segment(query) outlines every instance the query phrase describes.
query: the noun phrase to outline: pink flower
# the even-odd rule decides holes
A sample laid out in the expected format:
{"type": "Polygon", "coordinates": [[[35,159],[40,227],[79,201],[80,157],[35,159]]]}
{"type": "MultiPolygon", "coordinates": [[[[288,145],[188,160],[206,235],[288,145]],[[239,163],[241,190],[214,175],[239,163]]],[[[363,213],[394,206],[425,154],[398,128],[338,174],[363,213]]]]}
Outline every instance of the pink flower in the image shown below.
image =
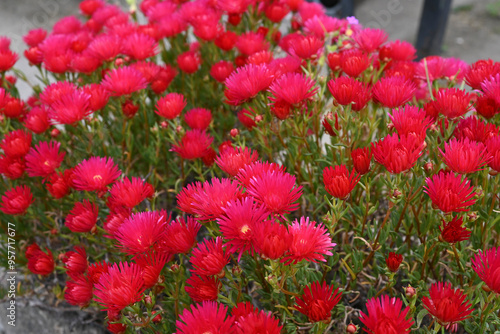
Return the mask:
{"type": "Polygon", "coordinates": [[[122,67],[112,70],[107,73],[105,77],[101,83],[102,87],[109,91],[112,96],[118,96],[129,95],[135,92],[146,88],[148,83],[142,74],[136,69],[132,67],[122,67]]]}
{"type": "Polygon", "coordinates": [[[190,308],[186,308],[180,316],[180,318],[176,323],[177,330],[178,334],[214,333],[232,333],[233,318],[227,315],[228,307],[213,301],[205,301],[200,304],[191,305],[190,308]]]}
{"type": "Polygon", "coordinates": [[[37,177],[35,176],[47,177],[54,173],[56,169],[60,166],[65,156],[66,152],[59,152],[60,147],[60,143],[52,141],[50,143],[46,142],[39,142],[35,148],[31,148],[29,152],[25,157],[26,161],[27,172],[30,177],[37,177]]]}
{"type": "Polygon", "coordinates": [[[403,309],[403,304],[401,300],[397,298],[391,298],[386,295],[376,298],[372,298],[366,303],[367,313],[361,312],[360,320],[366,327],[365,332],[372,334],[381,334],[396,333],[401,334],[410,333],[410,329],[414,322],[411,318],[407,320],[407,316],[410,311],[410,306],[403,309]]]}
{"type": "Polygon", "coordinates": [[[247,147],[243,148],[239,147],[235,148],[231,147],[221,151],[215,161],[218,166],[225,172],[231,176],[236,176],[241,169],[257,160],[258,156],[257,152],[251,150],[247,147]]]}
{"type": "Polygon", "coordinates": [[[228,77],[225,82],[226,88],[224,92],[226,99],[226,103],[233,105],[239,105],[252,99],[260,92],[268,88],[274,78],[266,65],[257,65],[249,64],[239,68],[228,77]]]}
{"type": "Polygon", "coordinates": [[[292,240],[289,248],[281,262],[285,263],[285,265],[296,264],[303,260],[317,263],[319,261],[326,262],[325,256],[332,256],[331,250],[336,244],[332,242],[330,235],[326,227],[322,224],[316,225],[316,222],[312,221],[305,217],[301,217],[300,221],[295,220],[289,228],[289,232],[292,240]]]}
{"type": "Polygon", "coordinates": [[[74,186],[76,190],[95,191],[106,191],[108,185],[114,182],[119,177],[121,173],[117,166],[114,163],[112,158],[92,157],[83,161],[74,168],[74,186]]]}
{"type": "Polygon", "coordinates": [[[165,232],[167,217],[165,212],[141,212],[132,215],[124,220],[123,224],[118,229],[115,234],[115,238],[119,243],[122,250],[129,254],[136,254],[146,252],[161,240],[165,232]]]}
{"type": "Polygon", "coordinates": [[[66,218],[65,224],[71,231],[83,233],[87,232],[91,232],[97,222],[98,216],[98,208],[95,204],[90,202],[87,200],[83,200],[83,202],[77,202],[66,218]]]}
{"type": "Polygon", "coordinates": [[[456,138],[452,138],[451,140],[444,144],[445,148],[444,153],[440,148],[439,150],[442,156],[443,160],[450,169],[459,174],[466,174],[473,173],[483,168],[492,158],[484,144],[472,141],[467,138],[458,141],[456,138]]]}
{"type": "Polygon", "coordinates": [[[413,167],[420,156],[422,155],[424,146],[423,145],[422,139],[411,135],[399,137],[395,132],[394,134],[386,136],[385,138],[372,145],[372,150],[375,160],[385,166],[390,173],[396,174],[407,171],[413,167]]]}

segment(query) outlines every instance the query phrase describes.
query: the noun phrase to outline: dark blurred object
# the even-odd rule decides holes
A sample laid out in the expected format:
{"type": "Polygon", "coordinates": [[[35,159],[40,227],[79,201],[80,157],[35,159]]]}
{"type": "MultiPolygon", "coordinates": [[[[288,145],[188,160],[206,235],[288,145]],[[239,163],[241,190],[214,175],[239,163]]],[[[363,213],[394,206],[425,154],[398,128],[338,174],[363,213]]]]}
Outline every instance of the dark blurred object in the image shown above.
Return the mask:
{"type": "Polygon", "coordinates": [[[440,54],[449,14],[450,12],[452,0],[425,0],[420,22],[416,45],[417,49],[418,58],[421,59],[427,56],[440,54]]]}
{"type": "Polygon", "coordinates": [[[354,16],[354,0],[318,0],[322,5],[326,7],[328,15],[332,16],[343,17],[354,16]]]}

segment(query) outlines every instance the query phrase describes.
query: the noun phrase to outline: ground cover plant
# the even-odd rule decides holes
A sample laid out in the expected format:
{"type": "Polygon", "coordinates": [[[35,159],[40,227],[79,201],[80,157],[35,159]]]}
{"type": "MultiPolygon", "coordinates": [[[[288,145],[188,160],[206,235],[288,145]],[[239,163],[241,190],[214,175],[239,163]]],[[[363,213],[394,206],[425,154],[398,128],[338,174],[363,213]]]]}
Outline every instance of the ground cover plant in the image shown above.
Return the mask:
{"type": "MultiPolygon", "coordinates": [[[[321,5],[297,0],[268,1],[234,0],[159,1],[145,0],[127,10],[100,0],[85,0],[80,3],[81,16],[61,18],[50,32],[36,28],[23,37],[27,45],[24,55],[39,71],[30,99],[21,100],[15,84],[28,79],[14,67],[20,56],[10,50],[10,40],[0,37],[1,225],[4,234],[15,238],[17,269],[24,274],[16,292],[58,305],[64,301],[88,311],[97,310],[111,333],[413,333],[493,333],[500,330],[500,222],[499,208],[500,136],[500,63],[485,59],[469,65],[459,59],[434,56],[417,61],[414,47],[405,41],[388,41],[384,30],[365,28],[354,18],[340,19],[327,16],[321,5]]],[[[3,248],[5,267],[9,249],[3,248]]]]}

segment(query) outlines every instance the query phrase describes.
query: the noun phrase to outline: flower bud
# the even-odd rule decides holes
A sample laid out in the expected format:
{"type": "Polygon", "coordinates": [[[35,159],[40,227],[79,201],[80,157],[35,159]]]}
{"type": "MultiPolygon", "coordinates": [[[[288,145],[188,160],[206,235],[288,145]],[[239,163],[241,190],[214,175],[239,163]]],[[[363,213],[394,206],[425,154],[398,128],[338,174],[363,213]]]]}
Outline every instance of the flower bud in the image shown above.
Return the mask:
{"type": "Polygon", "coordinates": [[[233,136],[233,138],[239,135],[239,130],[235,128],[234,128],[230,130],[230,134],[232,138],[233,136]]]}
{"type": "Polygon", "coordinates": [[[478,217],[477,212],[472,211],[472,212],[467,213],[468,220],[472,222],[473,221],[475,221],[478,217]]]}
{"type": "Polygon", "coordinates": [[[172,264],[170,268],[170,270],[174,273],[178,273],[178,272],[180,268],[180,266],[179,265],[175,263],[176,264],[172,264]]]}
{"type": "Polygon", "coordinates": [[[263,120],[263,117],[260,115],[256,115],[254,119],[255,123],[258,123],[263,120]]]}
{"type": "Polygon", "coordinates": [[[152,312],[153,315],[157,314],[152,320],[152,322],[156,324],[160,322],[161,322],[162,318],[161,313],[160,315],[158,311],[156,311],[152,312]]]}
{"type": "Polygon", "coordinates": [[[161,127],[164,128],[168,128],[168,122],[164,121],[163,120],[160,124],[161,127]]]}
{"type": "Polygon", "coordinates": [[[357,333],[358,329],[356,325],[352,324],[349,324],[346,328],[346,333],[353,334],[357,333]]]}
{"type": "Polygon", "coordinates": [[[408,298],[412,298],[415,297],[417,293],[416,289],[410,286],[409,286],[405,288],[405,294],[408,298]]]}
{"type": "Polygon", "coordinates": [[[144,303],[147,304],[145,305],[149,307],[153,306],[152,300],[151,296],[147,295],[144,298],[144,303]]]}
{"type": "Polygon", "coordinates": [[[427,172],[431,172],[433,170],[434,166],[432,162],[427,162],[424,166],[424,170],[427,172]]]}
{"type": "Polygon", "coordinates": [[[386,263],[387,267],[390,271],[394,273],[397,272],[403,260],[403,256],[401,254],[397,254],[393,252],[390,252],[388,258],[387,256],[386,263]]]}
{"type": "Polygon", "coordinates": [[[242,270],[239,266],[234,266],[231,271],[233,275],[233,276],[237,277],[241,276],[242,270]]]}
{"type": "Polygon", "coordinates": [[[54,138],[58,137],[60,134],[60,130],[59,130],[56,128],[54,128],[51,132],[51,136],[54,138]]]}
{"type": "Polygon", "coordinates": [[[402,196],[402,192],[398,189],[397,188],[393,190],[392,196],[394,199],[398,199],[402,196]]]}

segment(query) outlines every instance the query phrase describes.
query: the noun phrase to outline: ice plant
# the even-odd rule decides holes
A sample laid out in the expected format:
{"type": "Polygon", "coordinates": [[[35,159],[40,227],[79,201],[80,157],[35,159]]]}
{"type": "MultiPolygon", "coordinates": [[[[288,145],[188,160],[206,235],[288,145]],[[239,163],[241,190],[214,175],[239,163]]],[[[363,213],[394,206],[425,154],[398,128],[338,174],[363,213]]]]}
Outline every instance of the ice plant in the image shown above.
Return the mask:
{"type": "Polygon", "coordinates": [[[37,244],[30,245],[35,247],[28,248],[25,254],[28,261],[27,268],[33,273],[39,275],[48,275],[52,273],[55,268],[55,264],[54,259],[52,253],[48,248],[46,253],[40,249],[37,244]]]}
{"type": "Polygon", "coordinates": [[[4,137],[0,143],[0,147],[5,155],[12,157],[24,157],[30,150],[31,145],[32,141],[32,134],[26,131],[22,130],[17,130],[10,132],[4,137]]]}
{"type": "Polygon", "coordinates": [[[234,147],[230,147],[221,151],[215,161],[218,166],[225,172],[231,176],[235,176],[239,173],[240,169],[252,163],[258,159],[257,152],[253,151],[247,147],[244,148],[240,147],[232,148],[234,147]]]}
{"type": "Polygon", "coordinates": [[[185,289],[190,298],[196,302],[211,301],[216,301],[222,285],[221,281],[217,277],[199,276],[194,274],[189,278],[187,280],[185,289]]]}
{"type": "Polygon", "coordinates": [[[33,196],[29,187],[25,186],[18,186],[5,192],[1,199],[1,204],[0,209],[4,214],[11,215],[24,215],[30,206],[33,202],[33,196]]]}
{"type": "Polygon", "coordinates": [[[331,250],[336,244],[332,242],[330,235],[325,226],[321,223],[317,225],[315,221],[310,221],[308,217],[301,217],[300,220],[295,220],[289,228],[289,230],[291,241],[289,248],[281,262],[284,262],[286,265],[295,264],[303,260],[313,262],[326,262],[325,256],[332,255],[331,250]]]}
{"type": "Polygon", "coordinates": [[[397,254],[391,251],[386,259],[386,263],[387,267],[390,271],[395,273],[396,272],[398,271],[401,264],[403,260],[403,256],[401,254],[397,254]]]}
{"type": "Polygon", "coordinates": [[[256,65],[250,64],[243,67],[239,68],[228,77],[225,82],[226,88],[224,94],[226,98],[226,102],[231,105],[239,105],[256,97],[258,93],[268,88],[272,81],[273,77],[268,68],[267,65],[256,65]]]}
{"type": "Polygon", "coordinates": [[[180,316],[176,323],[176,326],[179,334],[188,334],[212,332],[215,333],[227,333],[231,332],[233,323],[233,318],[227,314],[228,307],[213,301],[206,301],[199,304],[193,305],[189,308],[186,308],[180,316]]]}
{"type": "Polygon", "coordinates": [[[61,257],[65,267],[67,270],[69,276],[74,277],[87,271],[88,265],[87,255],[85,249],[82,247],[75,246],[75,251],[69,251],[61,255],[61,257]]]}
{"type": "Polygon", "coordinates": [[[470,211],[469,207],[475,204],[476,200],[474,197],[476,194],[473,187],[465,177],[464,179],[459,175],[455,175],[452,173],[441,172],[430,177],[426,178],[426,184],[424,187],[424,191],[431,199],[434,205],[438,207],[442,211],[446,213],[453,212],[461,212],[470,211]]]}
{"type": "Polygon", "coordinates": [[[139,213],[133,214],[124,221],[115,233],[115,236],[123,251],[129,254],[136,254],[145,252],[150,249],[161,240],[165,231],[165,226],[168,219],[166,212],[141,212],[139,213]]]}
{"type": "Polygon", "coordinates": [[[94,286],[94,300],[103,306],[105,310],[116,311],[120,311],[126,307],[142,299],[142,294],[144,290],[144,282],[143,280],[140,266],[134,263],[120,262],[109,266],[108,270],[100,275],[99,279],[94,286]]]}
{"type": "Polygon", "coordinates": [[[210,110],[203,108],[193,108],[185,113],[184,120],[189,127],[193,129],[197,129],[204,130],[208,128],[212,120],[212,114],[210,110]]]}
{"type": "Polygon", "coordinates": [[[440,152],[444,161],[449,168],[455,172],[461,174],[466,174],[473,173],[483,168],[489,161],[491,157],[488,153],[488,151],[484,144],[472,141],[467,138],[458,141],[456,138],[452,138],[449,142],[445,143],[445,148],[444,153],[440,148],[440,152]]]}
{"type": "Polygon", "coordinates": [[[73,208],[70,212],[66,217],[65,225],[73,232],[79,232],[81,233],[90,232],[94,229],[97,222],[98,216],[98,208],[95,204],[90,202],[87,200],[83,200],[83,202],[77,202],[73,208]]]}
{"type": "Polygon", "coordinates": [[[497,294],[500,294],[500,248],[491,248],[483,252],[480,250],[472,259],[472,267],[479,277],[488,287],[490,289],[497,294]]]}
{"type": "Polygon", "coordinates": [[[394,108],[401,106],[410,101],[413,97],[416,87],[414,83],[400,76],[393,76],[391,77],[386,77],[382,78],[374,85],[373,90],[373,94],[375,99],[385,107],[394,108]]]}
{"type": "Polygon", "coordinates": [[[411,135],[401,137],[394,133],[394,134],[388,136],[374,144],[372,142],[372,152],[375,160],[384,166],[391,173],[396,174],[407,171],[413,167],[418,159],[422,154],[423,147],[422,139],[411,135]]]}
{"type": "Polygon", "coordinates": [[[190,262],[193,266],[192,273],[204,276],[220,275],[224,268],[228,263],[230,254],[227,250],[223,248],[223,241],[221,237],[217,237],[216,239],[206,239],[193,250],[191,254],[190,262]]]}
{"type": "Polygon", "coordinates": [[[115,164],[112,158],[92,157],[83,161],[74,168],[74,177],[73,182],[75,189],[87,191],[105,191],[108,185],[112,183],[120,176],[121,172],[115,164]]]}
{"type": "Polygon", "coordinates": [[[123,67],[112,70],[108,73],[101,83],[102,87],[109,91],[112,96],[118,96],[129,95],[135,92],[143,89],[147,87],[147,81],[144,77],[141,72],[136,69],[132,67],[123,67]]]}
{"type": "Polygon", "coordinates": [[[328,88],[337,103],[344,106],[351,105],[351,108],[356,111],[359,111],[365,107],[367,103],[371,98],[371,93],[367,87],[367,86],[362,83],[354,78],[341,76],[340,78],[333,79],[328,82],[328,88]]]}
{"type": "Polygon", "coordinates": [[[173,146],[171,150],[175,152],[184,159],[188,160],[192,160],[204,157],[208,153],[210,145],[214,139],[203,130],[198,129],[194,129],[186,132],[179,143],[173,146]]]}
{"type": "Polygon", "coordinates": [[[451,89],[443,89],[438,92],[435,99],[434,104],[438,112],[450,119],[456,118],[464,115],[474,109],[470,103],[472,97],[472,93],[467,93],[463,90],[450,88],[451,89]]]}
{"type": "Polygon", "coordinates": [[[254,226],[253,237],[252,244],[256,251],[261,257],[276,260],[282,257],[288,249],[291,242],[291,236],[286,227],[283,225],[273,220],[267,220],[265,221],[257,222],[254,226]]]}
{"type": "Polygon", "coordinates": [[[344,164],[339,166],[331,167],[326,167],[323,171],[323,182],[328,193],[334,197],[342,200],[346,199],[359,181],[361,175],[357,174],[354,170],[349,172],[344,164]]]}
{"type": "Polygon", "coordinates": [[[25,157],[26,161],[27,172],[30,177],[37,177],[35,176],[47,177],[54,173],[56,169],[60,166],[67,152],[59,152],[60,148],[60,142],[50,141],[52,142],[39,142],[35,147],[31,149],[25,157]]]}
{"type": "Polygon", "coordinates": [[[401,300],[397,298],[391,298],[386,295],[376,298],[370,298],[366,304],[367,314],[361,311],[360,321],[366,326],[365,331],[371,334],[404,333],[410,333],[410,329],[414,323],[414,321],[408,318],[410,307],[403,308],[403,304],[401,300]]]}
{"type": "Polygon", "coordinates": [[[154,192],[152,185],[134,176],[131,180],[129,178],[125,178],[122,180],[114,183],[110,190],[110,197],[109,202],[114,206],[124,206],[129,208],[133,208],[139,204],[144,200],[153,196],[154,192]]]}
{"type": "Polygon", "coordinates": [[[363,148],[358,148],[351,151],[351,156],[354,168],[359,175],[364,175],[370,171],[370,165],[373,153],[370,147],[365,147],[363,148]]]}
{"type": "Polygon", "coordinates": [[[158,115],[167,119],[174,119],[181,114],[182,111],[187,104],[187,103],[183,95],[178,93],[169,93],[158,100],[156,105],[156,109],[155,111],[158,115]]]}
{"type": "Polygon", "coordinates": [[[451,325],[469,318],[473,310],[471,303],[466,298],[468,297],[458,289],[453,289],[450,283],[437,282],[437,283],[431,285],[429,291],[430,297],[422,297],[422,302],[425,309],[443,326],[451,325]]]}
{"type": "Polygon", "coordinates": [[[438,227],[441,233],[439,237],[441,240],[453,244],[463,241],[468,240],[471,234],[471,232],[466,229],[463,225],[463,218],[456,216],[454,216],[451,221],[446,222],[443,218],[442,225],[438,227]]]}
{"type": "Polygon", "coordinates": [[[338,288],[334,290],[333,285],[327,285],[325,281],[321,284],[317,281],[304,288],[302,297],[296,300],[297,305],[296,309],[303,314],[306,315],[311,322],[330,321],[332,309],[337,305],[341,298],[342,294],[338,288]]]}

